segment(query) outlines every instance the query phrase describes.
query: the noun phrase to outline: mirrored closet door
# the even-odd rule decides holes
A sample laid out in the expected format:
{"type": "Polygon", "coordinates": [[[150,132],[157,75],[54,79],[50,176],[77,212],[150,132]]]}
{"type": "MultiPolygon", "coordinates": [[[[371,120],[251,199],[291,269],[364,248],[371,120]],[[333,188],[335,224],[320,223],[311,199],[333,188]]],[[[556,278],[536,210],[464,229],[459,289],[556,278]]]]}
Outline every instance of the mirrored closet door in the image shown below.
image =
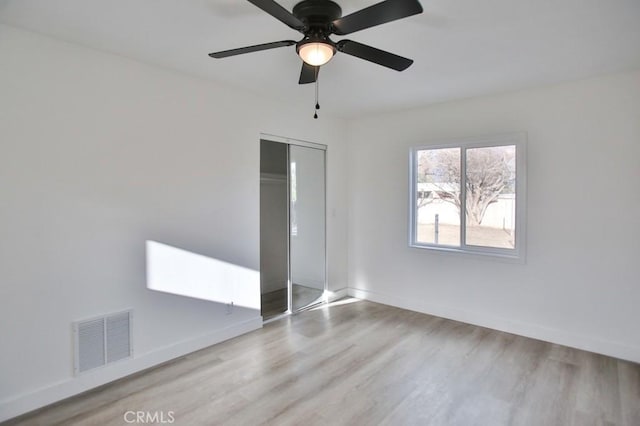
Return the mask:
{"type": "Polygon", "coordinates": [[[266,320],[307,308],[323,301],[326,285],[325,162],[326,146],[307,143],[297,144],[283,141],[261,140],[260,216],[261,286],[262,316],[266,320]]]}

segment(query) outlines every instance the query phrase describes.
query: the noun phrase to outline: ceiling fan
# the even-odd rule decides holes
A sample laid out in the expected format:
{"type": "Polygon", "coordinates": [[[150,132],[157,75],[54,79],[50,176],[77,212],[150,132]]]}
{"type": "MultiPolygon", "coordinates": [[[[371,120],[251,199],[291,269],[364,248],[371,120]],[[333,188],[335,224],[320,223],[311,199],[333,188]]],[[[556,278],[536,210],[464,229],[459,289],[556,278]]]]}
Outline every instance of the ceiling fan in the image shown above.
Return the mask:
{"type": "Polygon", "coordinates": [[[296,51],[303,61],[299,84],[315,83],[318,77],[319,68],[330,60],[336,52],[341,52],[402,72],[412,64],[413,60],[350,40],[332,41],[329,37],[334,34],[341,36],[389,22],[422,13],[423,10],[418,0],[386,0],[343,17],[341,7],[331,0],[304,0],[294,6],[291,13],[273,0],[248,0],[248,1],[287,25],[303,34],[301,41],[285,40],[217,52],[208,54],[214,58],[222,58],[275,48],[296,45],[296,51]]]}

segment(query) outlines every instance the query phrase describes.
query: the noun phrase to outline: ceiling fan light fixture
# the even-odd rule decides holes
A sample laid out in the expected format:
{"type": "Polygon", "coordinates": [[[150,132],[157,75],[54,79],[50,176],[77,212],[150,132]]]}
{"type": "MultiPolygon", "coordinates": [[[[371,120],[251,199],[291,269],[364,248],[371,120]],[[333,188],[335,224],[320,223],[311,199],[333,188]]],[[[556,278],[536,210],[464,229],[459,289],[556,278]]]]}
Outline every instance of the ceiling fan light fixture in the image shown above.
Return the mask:
{"type": "Polygon", "coordinates": [[[321,66],[329,62],[332,58],[336,50],[334,46],[325,42],[311,41],[298,46],[298,54],[303,61],[308,64],[314,66],[321,66]]]}

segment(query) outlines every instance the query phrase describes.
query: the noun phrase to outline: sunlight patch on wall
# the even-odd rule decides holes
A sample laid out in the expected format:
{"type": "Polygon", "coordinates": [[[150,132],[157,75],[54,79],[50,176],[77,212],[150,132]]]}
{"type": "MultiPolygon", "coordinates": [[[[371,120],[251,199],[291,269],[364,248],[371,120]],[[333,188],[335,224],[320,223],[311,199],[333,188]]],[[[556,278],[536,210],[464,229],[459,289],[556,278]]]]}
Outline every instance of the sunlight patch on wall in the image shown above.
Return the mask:
{"type": "Polygon", "coordinates": [[[242,307],[260,310],[260,275],[257,271],[154,241],[146,241],[147,287],[152,290],[242,307]]]}

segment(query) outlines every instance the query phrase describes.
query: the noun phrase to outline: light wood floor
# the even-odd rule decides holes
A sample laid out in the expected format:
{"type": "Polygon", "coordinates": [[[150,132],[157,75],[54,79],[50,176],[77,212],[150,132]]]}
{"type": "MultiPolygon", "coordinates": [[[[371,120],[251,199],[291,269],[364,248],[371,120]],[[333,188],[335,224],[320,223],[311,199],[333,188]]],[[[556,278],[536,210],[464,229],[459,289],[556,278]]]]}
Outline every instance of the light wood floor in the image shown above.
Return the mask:
{"type": "Polygon", "coordinates": [[[123,425],[126,410],[173,413],[176,425],[378,425],[613,425],[640,426],[640,365],[590,353],[457,322],[362,301],[314,309],[267,325],[262,329],[195,353],[155,369],[43,410],[11,424],[46,425],[123,425]]]}
{"type": "MultiPolygon", "coordinates": [[[[287,288],[281,289],[261,294],[261,314],[265,320],[275,317],[282,314],[288,310],[288,301],[287,288]]],[[[323,290],[304,286],[294,283],[292,286],[292,308],[294,312],[317,302],[323,294],[323,290]]]]}

